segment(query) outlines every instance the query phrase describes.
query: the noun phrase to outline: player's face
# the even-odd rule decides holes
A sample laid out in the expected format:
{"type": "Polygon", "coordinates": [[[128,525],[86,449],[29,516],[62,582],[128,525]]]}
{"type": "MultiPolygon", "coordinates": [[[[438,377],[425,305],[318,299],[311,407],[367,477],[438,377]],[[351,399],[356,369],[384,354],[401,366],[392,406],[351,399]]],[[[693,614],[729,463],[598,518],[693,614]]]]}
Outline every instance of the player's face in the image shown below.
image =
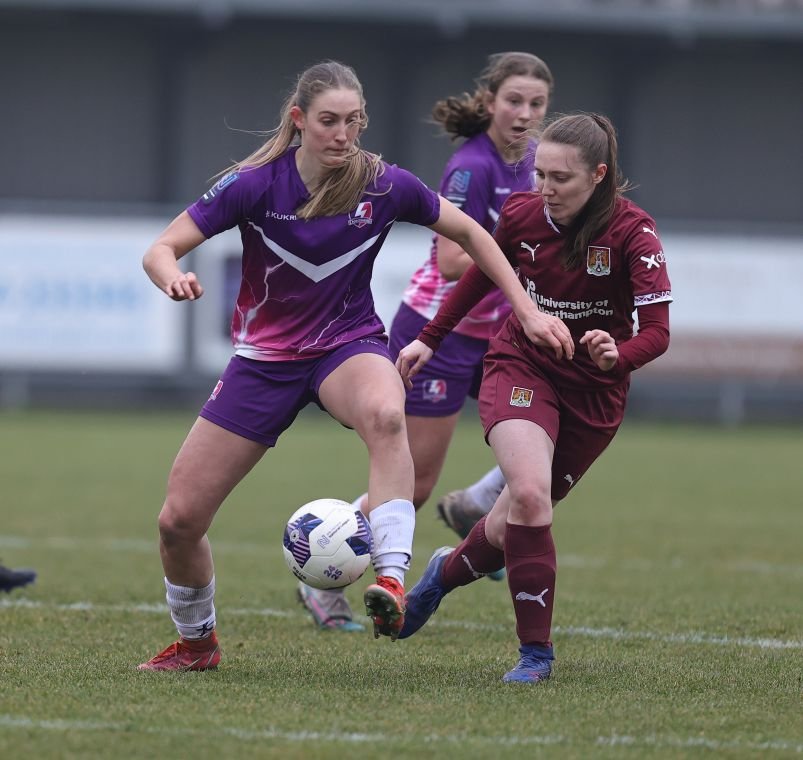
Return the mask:
{"type": "Polygon", "coordinates": [[[604,163],[590,169],[582,160],[577,146],[541,141],[536,149],[535,160],[536,186],[542,195],[551,218],[558,223],[565,225],[570,224],[585,205],[607,172],[607,167],[604,163]]]}
{"type": "Polygon", "coordinates": [[[487,132],[501,154],[507,158],[518,158],[526,148],[528,139],[541,124],[546,114],[549,98],[549,85],[542,80],[527,76],[515,75],[504,80],[494,97],[488,104],[488,111],[493,117],[487,132]]]}
{"type": "Polygon", "coordinates": [[[359,94],[355,91],[347,89],[332,89],[321,93],[313,99],[306,113],[296,106],[291,111],[291,116],[295,125],[301,132],[301,159],[305,164],[316,163],[324,169],[332,169],[342,164],[344,158],[353,150],[355,142],[359,135],[363,121],[363,111],[359,94]]]}

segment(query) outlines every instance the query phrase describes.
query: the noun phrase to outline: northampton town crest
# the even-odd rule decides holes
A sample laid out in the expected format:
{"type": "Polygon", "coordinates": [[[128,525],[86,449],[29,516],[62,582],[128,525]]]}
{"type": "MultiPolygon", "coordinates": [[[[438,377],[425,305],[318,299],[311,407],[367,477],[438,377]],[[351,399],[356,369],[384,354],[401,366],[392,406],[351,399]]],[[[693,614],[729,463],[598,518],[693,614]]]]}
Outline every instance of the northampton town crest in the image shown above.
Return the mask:
{"type": "Polygon", "coordinates": [[[611,249],[606,247],[594,246],[589,246],[587,254],[587,273],[596,276],[605,276],[610,274],[611,270],[611,249]]]}

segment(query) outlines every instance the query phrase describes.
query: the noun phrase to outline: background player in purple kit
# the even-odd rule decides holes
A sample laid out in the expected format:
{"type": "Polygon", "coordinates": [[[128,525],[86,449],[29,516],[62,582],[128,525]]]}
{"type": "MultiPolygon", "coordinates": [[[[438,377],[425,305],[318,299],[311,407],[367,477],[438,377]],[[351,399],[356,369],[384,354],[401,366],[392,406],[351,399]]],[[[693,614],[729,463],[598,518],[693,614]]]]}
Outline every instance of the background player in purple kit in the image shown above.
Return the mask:
{"type": "MultiPolygon", "coordinates": [[[[523,52],[507,52],[491,55],[473,94],[447,98],[434,104],[433,118],[452,139],[467,138],[448,161],[441,180],[440,193],[491,233],[503,204],[512,192],[533,189],[534,132],[542,124],[553,88],[553,77],[548,67],[539,57],[523,52]]],[[[414,505],[417,510],[426,502],[437,482],[466,396],[477,397],[488,339],[497,333],[511,311],[504,294],[495,288],[468,314],[444,341],[437,355],[416,378],[405,404],[407,433],[415,471],[414,505]]],[[[390,330],[391,357],[415,338],[473,261],[457,243],[436,233],[427,261],[413,274],[390,330]]],[[[298,595],[320,628],[348,631],[360,630],[342,590],[321,591],[299,582],[298,595]]],[[[481,500],[492,505],[505,483],[499,468],[494,468],[476,487],[493,493],[481,500]]],[[[450,525],[448,513],[441,514],[450,525]]]]}
{"type": "Polygon", "coordinates": [[[178,268],[178,260],[211,236],[238,225],[243,245],[242,282],[232,322],[234,355],[178,453],[169,477],[166,498],[159,517],[160,546],[169,610],[181,638],[138,668],[146,670],[205,670],[220,663],[214,603],[215,575],[207,531],[221,503],[308,403],[316,403],[344,425],[354,428],[366,444],[369,456],[368,514],[376,541],[372,558],[377,578],[363,596],[376,633],[396,638],[403,622],[403,579],[410,560],[414,525],[413,466],[406,437],[403,384],[388,354],[383,326],[375,312],[369,284],[374,261],[394,221],[418,223],[456,241],[475,258],[504,291],[533,339],[552,346],[558,355],[573,349],[568,331],[559,320],[541,313],[529,300],[490,235],[481,226],[425,186],[417,177],[359,148],[358,138],[367,123],[362,88],[352,68],[329,61],[307,68],[283,108],[280,126],[263,146],[235,166],[199,200],[173,220],[144,255],[144,267],[154,284],[175,300],[194,300],[204,293],[195,275],[178,268]]]}
{"type": "MultiPolygon", "coordinates": [[[[663,353],[668,346],[671,291],[664,255],[653,218],[621,194],[628,187],[618,175],[616,135],[608,118],[594,114],[562,116],[544,130],[535,157],[538,192],[513,194],[503,209],[494,236],[535,304],[567,323],[578,346],[573,361],[560,360],[529,341],[512,315],[491,343],[486,357],[479,403],[483,429],[508,483],[488,516],[481,518],[458,548],[443,547],[434,553],[419,583],[407,593],[407,616],[400,638],[412,636],[433,614],[445,594],[505,565],[516,618],[521,660],[502,680],[529,684],[549,678],[554,651],[550,640],[556,573],[556,555],[551,533],[554,506],[563,499],[612,440],[622,420],[631,372],[663,353]],[[638,309],[639,333],[633,336],[633,309],[638,309]]],[[[492,285],[476,268],[471,268],[417,340],[401,351],[396,362],[407,384],[446,333],[492,285]]]]}

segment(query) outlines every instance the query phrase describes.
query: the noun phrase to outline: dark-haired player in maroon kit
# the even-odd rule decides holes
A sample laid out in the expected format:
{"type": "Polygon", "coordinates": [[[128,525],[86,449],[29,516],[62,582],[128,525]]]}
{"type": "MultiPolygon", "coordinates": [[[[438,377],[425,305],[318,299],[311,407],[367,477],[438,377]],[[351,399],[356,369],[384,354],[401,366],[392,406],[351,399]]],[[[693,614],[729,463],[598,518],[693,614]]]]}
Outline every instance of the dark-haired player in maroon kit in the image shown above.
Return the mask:
{"type": "MultiPolygon", "coordinates": [[[[502,679],[507,682],[535,683],[550,677],[554,654],[550,638],[556,574],[556,554],[551,532],[554,506],[562,500],[612,440],[622,420],[631,372],[663,353],[668,346],[671,292],[665,257],[652,217],[621,195],[628,187],[618,174],[616,132],[608,119],[595,113],[563,116],[545,128],[535,156],[537,192],[512,194],[502,210],[495,238],[539,309],[565,321],[577,345],[573,360],[558,357],[533,344],[524,334],[516,317],[512,315],[488,346],[479,401],[484,431],[508,484],[488,516],[481,519],[457,548],[443,547],[434,553],[420,581],[406,595],[406,617],[400,639],[414,634],[432,616],[444,595],[505,566],[516,618],[521,660],[502,679]],[[634,309],[638,309],[639,331],[634,337],[634,309]]],[[[492,285],[476,267],[469,270],[418,339],[402,350],[396,364],[407,384],[455,323],[492,285]]]]}

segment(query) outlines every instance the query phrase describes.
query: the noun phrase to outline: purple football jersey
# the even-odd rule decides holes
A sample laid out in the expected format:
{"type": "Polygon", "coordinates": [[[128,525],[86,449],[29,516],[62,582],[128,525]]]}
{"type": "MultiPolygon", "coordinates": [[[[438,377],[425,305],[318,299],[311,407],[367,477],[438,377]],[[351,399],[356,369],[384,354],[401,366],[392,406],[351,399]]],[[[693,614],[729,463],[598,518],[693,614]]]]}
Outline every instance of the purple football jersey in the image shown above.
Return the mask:
{"type": "MultiPolygon", "coordinates": [[[[440,193],[491,232],[496,225],[502,205],[512,192],[534,190],[534,155],[536,144],[532,143],[521,160],[513,164],[505,163],[492,141],[485,132],[465,141],[448,162],[442,177],[440,193]]],[[[438,269],[436,244],[434,238],[429,258],[414,274],[403,296],[403,301],[421,315],[431,319],[456,283],[445,280],[438,269]]],[[[495,334],[510,312],[510,306],[502,292],[494,288],[460,323],[454,331],[473,338],[487,339],[495,334]]]]}
{"type": "Polygon", "coordinates": [[[384,326],[376,313],[370,287],[373,263],[394,222],[404,221],[427,226],[436,222],[440,213],[439,196],[410,173],[394,165],[383,164],[385,173],[369,186],[357,206],[349,213],[306,220],[297,218],[296,211],[310,196],[297,171],[294,146],[278,159],[263,166],[225,176],[187,211],[207,238],[238,225],[243,243],[242,280],[230,329],[236,354],[253,359],[271,361],[314,358],[352,340],[384,333],[384,326]]]}

